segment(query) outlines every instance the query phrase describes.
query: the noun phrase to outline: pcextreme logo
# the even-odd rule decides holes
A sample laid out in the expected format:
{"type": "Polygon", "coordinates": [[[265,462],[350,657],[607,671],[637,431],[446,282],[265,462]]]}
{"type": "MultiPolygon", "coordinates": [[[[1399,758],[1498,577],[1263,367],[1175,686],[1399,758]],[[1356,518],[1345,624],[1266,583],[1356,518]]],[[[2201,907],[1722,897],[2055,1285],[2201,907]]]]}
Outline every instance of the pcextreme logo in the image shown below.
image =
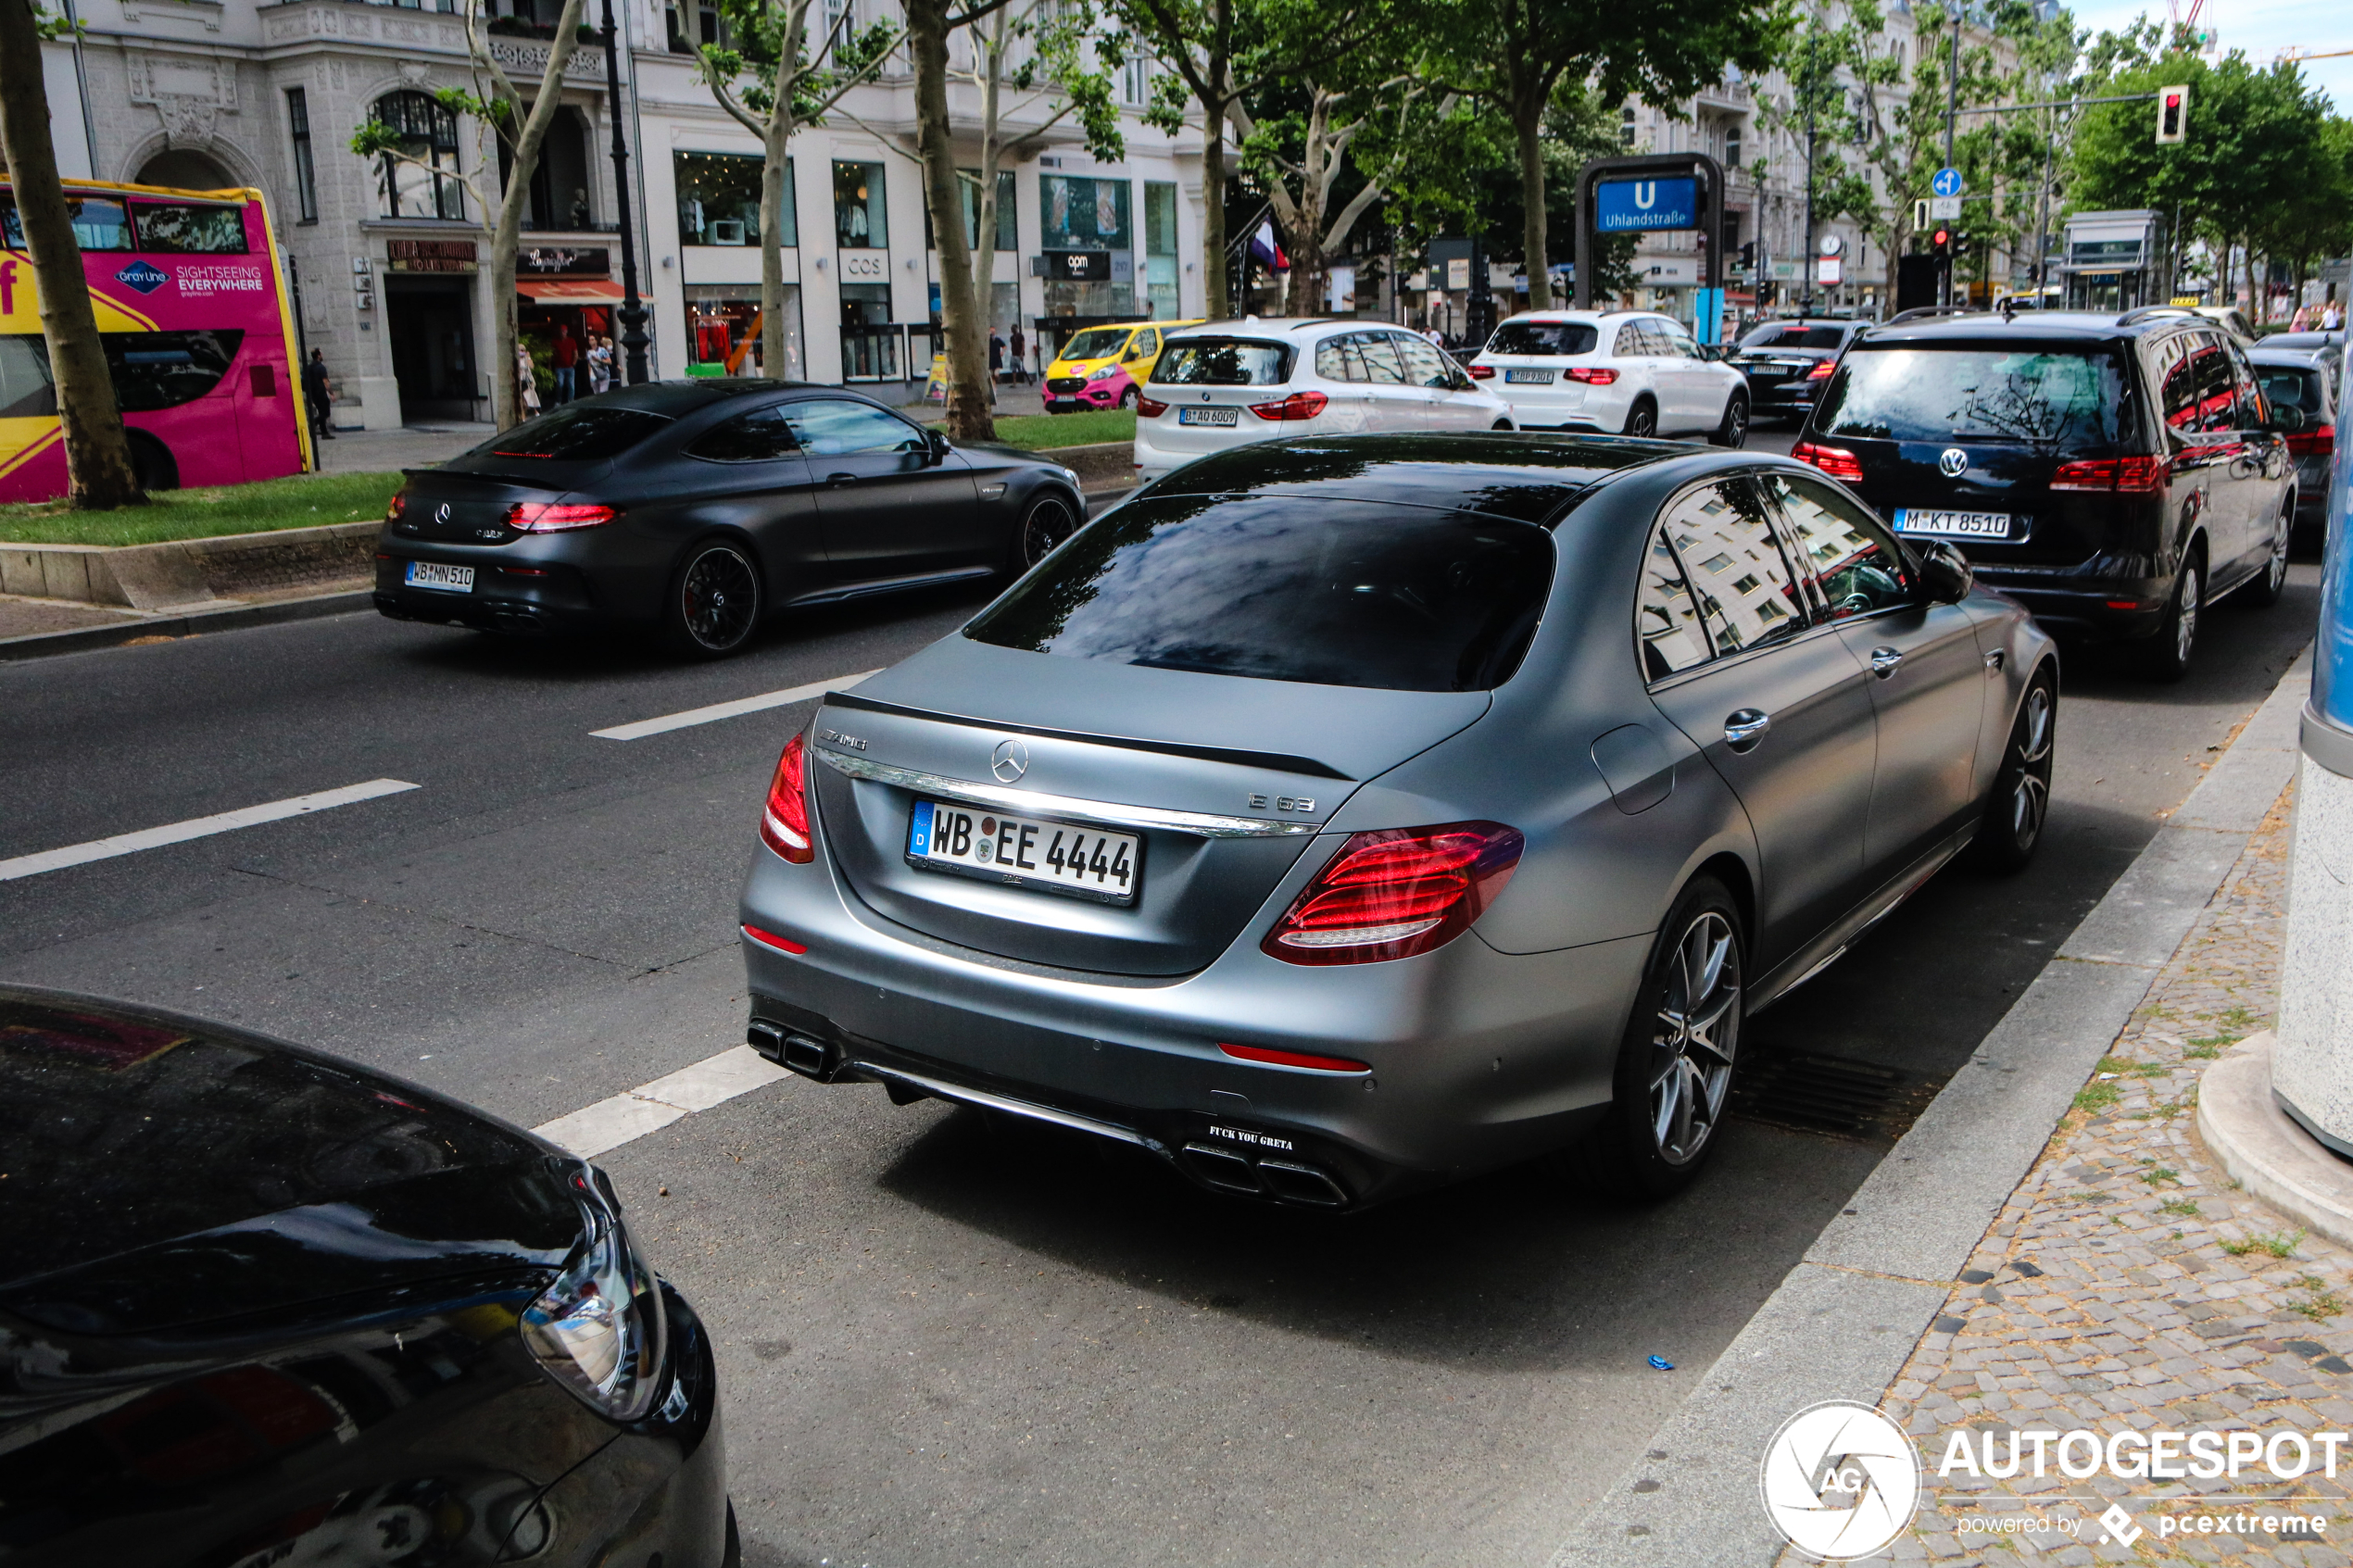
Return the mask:
{"type": "Polygon", "coordinates": [[[1909,1525],[1919,1504],[1921,1486],[1919,1455],[1913,1442],[1893,1420],[1872,1406],[1832,1399],[1804,1409],[1783,1424],[1768,1445],[1760,1470],[1760,1494],[1767,1514],[1781,1536],[1797,1549],[1823,1562],[1849,1562],[1881,1550],[1909,1525]]]}

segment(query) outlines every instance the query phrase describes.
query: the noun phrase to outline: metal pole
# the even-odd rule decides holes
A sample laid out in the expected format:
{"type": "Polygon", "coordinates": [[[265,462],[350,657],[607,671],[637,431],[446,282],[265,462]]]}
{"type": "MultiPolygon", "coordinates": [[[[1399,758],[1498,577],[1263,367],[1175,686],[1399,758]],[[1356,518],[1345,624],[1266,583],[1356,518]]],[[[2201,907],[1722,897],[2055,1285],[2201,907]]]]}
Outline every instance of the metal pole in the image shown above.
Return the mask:
{"type": "MultiPolygon", "coordinates": [[[[1957,110],[1957,86],[1961,41],[1962,9],[1957,0],[1954,12],[1954,23],[1948,78],[1948,106],[1945,119],[1944,166],[1952,168],[1955,150],[1955,132],[1957,110]]],[[[1940,305],[1949,307],[1953,303],[1953,257],[1948,254],[1940,275],[1940,305]]]]}
{"type": "Polygon", "coordinates": [[[1800,263],[1803,272],[1799,316],[1801,320],[1810,314],[1815,303],[1814,290],[1817,269],[1815,261],[1816,230],[1815,196],[1816,132],[1815,96],[1818,90],[1818,83],[1812,81],[1809,71],[1808,95],[1806,114],[1806,171],[1804,256],[1800,263]]]}
{"type": "Polygon", "coordinates": [[[2036,251],[2032,272],[2036,290],[2036,309],[2047,308],[2047,256],[2048,220],[2057,135],[2056,115],[2047,128],[2045,172],[2040,195],[2036,251]]]}
{"type": "MultiPolygon", "coordinates": [[[[643,384],[648,378],[645,325],[648,314],[639,295],[627,169],[628,157],[621,111],[617,38],[611,0],[603,0],[601,28],[608,82],[608,111],[611,123],[611,149],[624,298],[619,312],[627,385],[643,384]]],[[[780,372],[783,367],[774,367],[771,373],[780,372]]]]}

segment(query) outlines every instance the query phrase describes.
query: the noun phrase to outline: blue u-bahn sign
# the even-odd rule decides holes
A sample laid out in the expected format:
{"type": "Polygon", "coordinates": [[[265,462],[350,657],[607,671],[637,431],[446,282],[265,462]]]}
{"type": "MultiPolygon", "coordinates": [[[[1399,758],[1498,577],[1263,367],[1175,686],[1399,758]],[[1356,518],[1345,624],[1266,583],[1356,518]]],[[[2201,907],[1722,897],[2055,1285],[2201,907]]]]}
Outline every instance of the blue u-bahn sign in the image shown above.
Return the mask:
{"type": "Polygon", "coordinates": [[[1693,177],[1646,180],[1605,181],[1594,185],[1596,232],[1643,232],[1698,228],[1699,183],[1693,177]]]}

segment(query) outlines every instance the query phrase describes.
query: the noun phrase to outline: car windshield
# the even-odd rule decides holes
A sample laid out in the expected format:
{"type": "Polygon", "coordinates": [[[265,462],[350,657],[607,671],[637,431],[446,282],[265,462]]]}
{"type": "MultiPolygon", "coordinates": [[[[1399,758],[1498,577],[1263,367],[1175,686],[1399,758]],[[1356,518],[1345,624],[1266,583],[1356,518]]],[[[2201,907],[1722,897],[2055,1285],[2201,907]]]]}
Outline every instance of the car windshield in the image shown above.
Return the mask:
{"type": "Polygon", "coordinates": [[[1072,658],[1260,679],[1389,690],[1462,691],[1491,689],[1516,669],[1548,593],[1552,566],[1551,535],[1531,524],[1429,508],[1295,495],[1148,498],[1104,515],[970,624],[964,634],[982,643],[1072,658]]]}
{"type": "Polygon", "coordinates": [[[2264,398],[2276,407],[2298,408],[2307,413],[2320,414],[2323,408],[2320,372],[2314,368],[2258,364],[2253,367],[2264,398]]]}
{"type": "Polygon", "coordinates": [[[1126,329],[1098,328],[1081,332],[1066,343],[1060,352],[1059,358],[1068,360],[1083,360],[1109,358],[1117,354],[1129,335],[1126,329]]]}
{"type": "Polygon", "coordinates": [[[1281,385],[1289,380],[1290,350],[1279,344],[1225,338],[1189,338],[1169,344],[1152,371],[1151,381],[1156,384],[1231,385],[1281,385]]]}
{"type": "Polygon", "coordinates": [[[1597,343],[1597,329],[1592,322],[1505,321],[1497,328],[1489,345],[1490,353],[1532,356],[1575,356],[1592,353],[1597,343]]]}
{"type": "Polygon", "coordinates": [[[1866,340],[1846,356],[1842,370],[1825,392],[1814,426],[1826,435],[1928,442],[1969,438],[2054,443],[2072,448],[2113,446],[2122,424],[2123,379],[2118,355],[2107,345],[1873,346],[1866,340]]]}
{"type": "Polygon", "coordinates": [[[1754,330],[1742,340],[1743,348],[1782,347],[1818,349],[1836,349],[1844,341],[1845,329],[1834,324],[1791,322],[1770,322],[1754,330]]]}
{"type": "Polygon", "coordinates": [[[504,433],[468,455],[562,461],[594,460],[619,456],[672,421],[668,417],[641,409],[581,403],[567,405],[504,433]]]}

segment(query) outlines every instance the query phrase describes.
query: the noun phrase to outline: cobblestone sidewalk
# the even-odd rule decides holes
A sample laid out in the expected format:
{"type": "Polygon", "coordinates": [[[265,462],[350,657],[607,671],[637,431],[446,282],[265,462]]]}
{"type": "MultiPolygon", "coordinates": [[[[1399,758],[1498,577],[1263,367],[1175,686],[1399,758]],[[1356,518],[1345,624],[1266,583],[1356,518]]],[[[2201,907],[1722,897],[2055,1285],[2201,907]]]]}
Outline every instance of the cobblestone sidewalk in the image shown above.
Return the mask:
{"type": "Polygon", "coordinates": [[[2353,1449],[2326,1480],[2315,1450],[2311,1474],[2285,1483],[2257,1463],[2233,1480],[2068,1479],[2053,1462],[2039,1481],[2027,1462],[2011,1480],[1935,1474],[1957,1432],[2006,1464],[2012,1430],[2185,1431],[2201,1428],[2315,1432],[2353,1428],[2353,1253],[2298,1231],[2248,1197],[2206,1154],[2194,1131],[2201,1071],[2231,1043],[2271,1023],[2284,916],[2292,790],[2285,792],[1977,1250],[1883,1404],[1922,1450],[1924,1494],[1912,1531],[1877,1562],[1999,1563],[2258,1562],[2319,1565],[2353,1563],[2353,1449]],[[2264,1533],[2263,1516],[2325,1516],[2322,1537],[2303,1542],[2264,1533]],[[2225,1520],[2214,1534],[2162,1533],[2165,1520],[2225,1520]],[[2120,1501],[2132,1517],[2120,1532],[2102,1528],[2096,1517],[2120,1501]]]}

